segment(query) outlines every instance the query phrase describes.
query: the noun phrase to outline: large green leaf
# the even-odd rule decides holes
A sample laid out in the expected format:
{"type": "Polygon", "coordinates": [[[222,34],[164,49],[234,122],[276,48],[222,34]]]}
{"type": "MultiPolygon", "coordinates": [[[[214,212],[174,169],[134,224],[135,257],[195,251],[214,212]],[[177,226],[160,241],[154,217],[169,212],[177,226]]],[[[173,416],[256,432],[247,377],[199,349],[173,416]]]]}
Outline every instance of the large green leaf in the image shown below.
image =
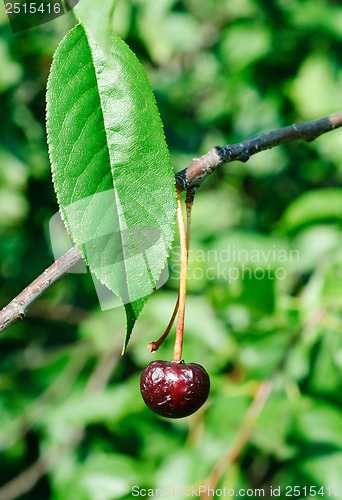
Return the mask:
{"type": "Polygon", "coordinates": [[[173,172],[161,122],[152,90],[142,67],[134,54],[120,38],[112,34],[110,40],[110,51],[104,50],[82,26],[78,24],[62,41],[55,54],[48,83],[47,98],[47,130],[54,185],[63,219],[74,241],[83,252],[87,263],[101,282],[118,295],[125,305],[127,321],[126,345],[135,322],[149,294],[153,291],[171,246],[176,208],[173,172]]]}

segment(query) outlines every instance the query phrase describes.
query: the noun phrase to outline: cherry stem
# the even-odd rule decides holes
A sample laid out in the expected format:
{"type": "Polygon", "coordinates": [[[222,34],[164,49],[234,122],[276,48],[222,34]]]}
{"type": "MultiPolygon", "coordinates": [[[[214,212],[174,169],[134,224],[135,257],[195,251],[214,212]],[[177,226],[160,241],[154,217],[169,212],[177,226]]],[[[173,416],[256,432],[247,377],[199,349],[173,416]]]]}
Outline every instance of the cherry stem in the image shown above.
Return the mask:
{"type": "Polygon", "coordinates": [[[188,256],[186,235],[182,208],[179,191],[177,188],[177,215],[179,231],[181,252],[181,274],[180,279],[179,302],[179,308],[177,321],[176,336],[174,350],[174,357],[172,361],[176,363],[180,363],[182,359],[183,333],[184,325],[186,293],[187,267],[188,256]]]}
{"type": "Polygon", "coordinates": [[[172,327],[177,314],[178,309],[179,305],[179,294],[177,300],[171,319],[166,329],[162,335],[157,341],[148,343],[148,346],[151,352],[155,352],[160,346],[166,338],[168,335],[172,327]]]}
{"type": "Polygon", "coordinates": [[[185,204],[186,202],[187,220],[187,231],[186,236],[187,254],[187,258],[188,258],[190,243],[191,218],[191,212],[197,187],[192,187],[187,190],[186,195],[186,199],[185,204]]]}
{"type": "MultiPolygon", "coordinates": [[[[196,191],[196,187],[192,187],[187,190],[186,197],[187,222],[186,240],[187,258],[188,258],[189,249],[190,243],[191,221],[191,211],[194,200],[195,193],[196,191]]],[[[178,298],[171,318],[167,327],[161,337],[156,341],[148,343],[148,347],[151,352],[155,352],[161,345],[168,335],[172,327],[177,314],[178,309],[179,305],[180,294],[178,294],[178,298]]]]}

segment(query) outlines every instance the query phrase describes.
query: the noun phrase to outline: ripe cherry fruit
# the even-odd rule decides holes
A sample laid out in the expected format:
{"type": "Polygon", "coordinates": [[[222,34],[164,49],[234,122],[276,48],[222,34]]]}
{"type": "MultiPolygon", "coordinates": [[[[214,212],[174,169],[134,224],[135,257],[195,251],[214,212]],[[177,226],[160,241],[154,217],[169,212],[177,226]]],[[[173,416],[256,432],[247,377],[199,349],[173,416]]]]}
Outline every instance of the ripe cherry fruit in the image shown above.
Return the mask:
{"type": "Polygon", "coordinates": [[[147,406],[158,415],[171,418],[181,418],[190,415],[199,409],[207,399],[210,388],[210,380],[207,372],[202,366],[194,363],[185,364],[182,360],[182,353],[184,322],[186,291],[187,267],[190,233],[190,215],[195,189],[190,188],[187,192],[186,204],[187,208],[187,236],[186,234],[179,191],[177,188],[177,215],[181,247],[181,273],[179,297],[171,321],[162,336],[155,342],[149,342],[150,351],[156,351],[170,331],[178,309],[178,316],[173,360],[169,362],[160,360],[151,362],[145,369],[141,376],[140,387],[142,396],[147,406]]]}
{"type": "Polygon", "coordinates": [[[209,375],[201,365],[195,363],[173,362],[158,360],[150,362],[141,375],[140,386],[142,396],[147,406],[154,412],[163,417],[176,418],[181,418],[192,414],[200,408],[206,401],[209,393],[210,385],[209,375]]]}

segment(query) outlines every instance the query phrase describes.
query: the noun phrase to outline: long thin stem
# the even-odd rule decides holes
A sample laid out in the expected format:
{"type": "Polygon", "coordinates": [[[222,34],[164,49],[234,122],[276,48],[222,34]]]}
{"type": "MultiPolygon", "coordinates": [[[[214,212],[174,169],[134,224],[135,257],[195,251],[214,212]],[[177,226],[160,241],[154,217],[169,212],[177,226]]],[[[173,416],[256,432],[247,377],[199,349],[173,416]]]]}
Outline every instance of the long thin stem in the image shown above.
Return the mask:
{"type": "Polygon", "coordinates": [[[181,272],[180,281],[179,302],[179,306],[174,353],[173,362],[180,363],[182,359],[183,333],[184,325],[186,293],[187,267],[187,244],[184,221],[182,208],[179,191],[177,189],[177,215],[179,230],[181,253],[181,272]]]}
{"type": "Polygon", "coordinates": [[[187,249],[187,259],[189,256],[190,241],[191,231],[191,216],[192,208],[197,187],[192,187],[187,190],[185,204],[186,202],[187,223],[186,239],[187,249]]]}
{"type": "MultiPolygon", "coordinates": [[[[188,260],[190,244],[191,224],[191,212],[195,196],[196,188],[190,188],[187,190],[186,199],[187,225],[186,236],[187,258],[188,260]]],[[[174,323],[177,313],[179,306],[180,292],[178,295],[176,304],[172,315],[168,325],[164,332],[157,341],[151,342],[148,343],[148,347],[152,353],[153,352],[157,351],[160,346],[164,341],[168,335],[174,323]]]]}
{"type": "Polygon", "coordinates": [[[176,304],[170,320],[164,332],[159,338],[157,341],[149,342],[148,344],[148,348],[149,348],[151,352],[153,352],[157,351],[160,346],[164,341],[168,335],[174,323],[175,319],[176,318],[179,306],[179,293],[178,296],[176,304]]]}

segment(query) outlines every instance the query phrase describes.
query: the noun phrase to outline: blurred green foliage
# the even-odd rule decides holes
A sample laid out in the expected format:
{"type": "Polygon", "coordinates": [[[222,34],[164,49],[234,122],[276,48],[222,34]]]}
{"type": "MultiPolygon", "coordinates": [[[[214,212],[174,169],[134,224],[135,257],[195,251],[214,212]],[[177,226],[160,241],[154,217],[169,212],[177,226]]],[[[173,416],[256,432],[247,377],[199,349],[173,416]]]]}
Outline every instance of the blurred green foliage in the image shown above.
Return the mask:
{"type": "MultiPolygon", "coordinates": [[[[336,130],[309,144],[298,142],[253,156],[247,164],[231,163],[210,176],[198,192],[194,206],[184,353],[185,361],[202,363],[212,378],[211,396],[203,411],[181,421],[162,420],[145,408],[139,393],[139,375],[152,356],[145,345],[162,334],[176,301],[179,273],[179,252],[177,240],[169,261],[170,280],[148,300],[124,358],[120,356],[125,324],[121,308],[101,312],[90,274],[69,275],[56,285],[31,309],[26,320],[7,329],[0,340],[0,485],[14,479],[13,490],[25,499],[80,500],[106,500],[131,497],[132,485],[150,488],[202,484],[216,463],[232,444],[259,383],[271,375],[287,352],[285,361],[274,377],[275,387],[239,460],[225,472],[217,486],[233,488],[265,488],[292,485],[342,487],[341,393],[342,371],[342,224],[342,161],[341,132],[336,130]],[[20,483],[18,475],[33,469],[39,472],[20,483]],[[49,466],[45,473],[39,469],[39,458],[45,457],[49,466]]],[[[156,95],[175,169],[182,169],[196,156],[216,145],[236,142],[290,123],[318,118],[338,110],[341,101],[342,57],[342,8],[338,1],[250,0],[183,0],[117,0],[112,29],[128,42],[144,65],[156,95]]],[[[48,228],[49,219],[58,210],[51,182],[45,132],[45,86],[53,52],[63,35],[76,23],[71,13],[37,28],[13,34],[4,12],[0,11],[0,135],[0,303],[4,306],[52,262],[48,228]]],[[[171,334],[156,356],[166,359],[172,358],[173,338],[171,334]]],[[[0,498],[17,498],[9,493],[0,488],[0,498]]]]}

